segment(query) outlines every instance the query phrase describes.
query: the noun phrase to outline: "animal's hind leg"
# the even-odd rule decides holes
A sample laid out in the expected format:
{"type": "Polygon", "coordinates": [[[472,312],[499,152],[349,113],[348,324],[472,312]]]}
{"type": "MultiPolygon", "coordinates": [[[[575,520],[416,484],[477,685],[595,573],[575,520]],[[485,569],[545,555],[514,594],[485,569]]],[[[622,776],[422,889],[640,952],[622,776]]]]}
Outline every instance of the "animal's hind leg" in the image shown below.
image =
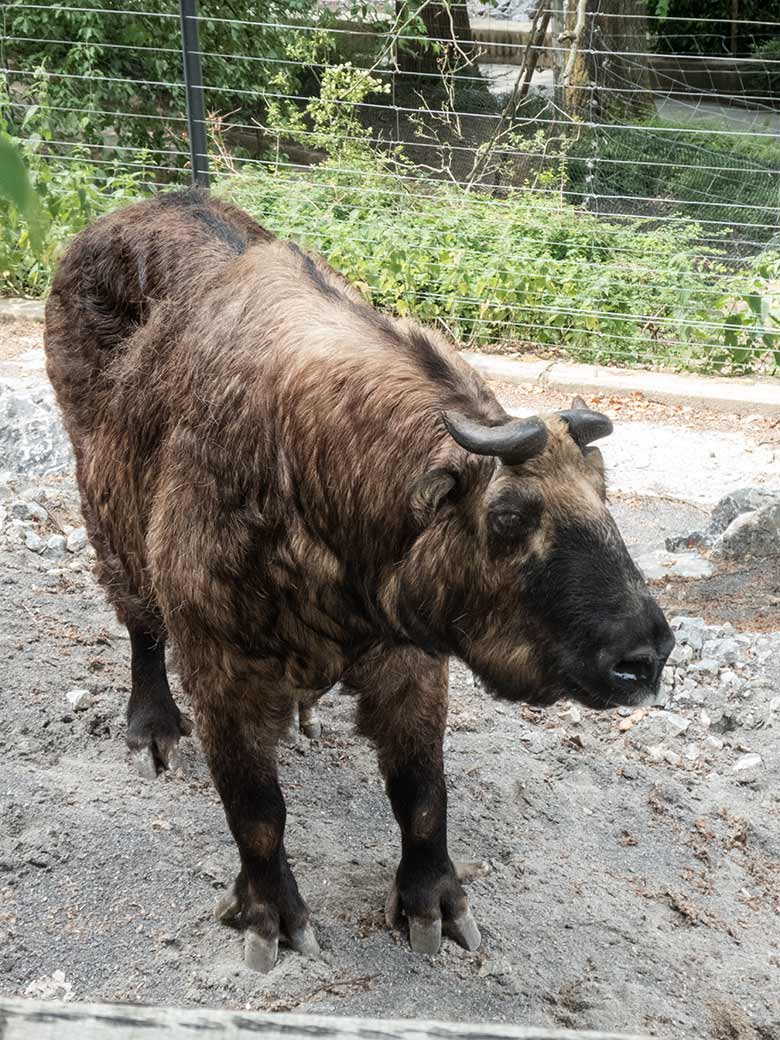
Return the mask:
{"type": "Polygon", "coordinates": [[[113,552],[93,520],[91,511],[86,504],[83,508],[89,535],[97,556],[96,577],[105,590],[120,622],[127,626],[131,645],[131,692],[127,708],[127,740],[135,767],[142,776],[154,778],[159,770],[176,768],[179,739],[191,732],[191,722],[180,712],[171,694],[165,664],[165,630],[160,615],[154,607],[136,594],[120,559],[113,552]]]}
{"type": "Polygon", "coordinates": [[[161,630],[151,632],[148,626],[137,626],[128,619],[127,624],[130,637],[132,687],[127,709],[127,741],[136,768],[143,777],[154,778],[158,769],[175,769],[178,763],[178,746],[181,736],[191,733],[191,723],[176,705],[169,687],[165,664],[165,638],[161,630]]]}

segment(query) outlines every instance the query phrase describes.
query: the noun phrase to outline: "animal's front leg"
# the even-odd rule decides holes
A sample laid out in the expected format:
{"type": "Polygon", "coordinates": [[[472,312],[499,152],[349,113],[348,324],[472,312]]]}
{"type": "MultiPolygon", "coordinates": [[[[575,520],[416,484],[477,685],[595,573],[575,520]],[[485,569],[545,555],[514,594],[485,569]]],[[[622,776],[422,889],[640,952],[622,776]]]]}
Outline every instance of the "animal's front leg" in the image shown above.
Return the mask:
{"type": "Polygon", "coordinates": [[[479,946],[480,935],[447,848],[447,796],[443,768],[443,739],[447,707],[447,662],[415,651],[396,651],[363,667],[349,678],[349,683],[360,695],[358,719],[359,729],[374,741],[392,808],[401,831],[401,860],[388,899],[386,911],[390,927],[408,922],[410,944],[417,953],[437,954],[443,933],[471,951],[479,946]]]}

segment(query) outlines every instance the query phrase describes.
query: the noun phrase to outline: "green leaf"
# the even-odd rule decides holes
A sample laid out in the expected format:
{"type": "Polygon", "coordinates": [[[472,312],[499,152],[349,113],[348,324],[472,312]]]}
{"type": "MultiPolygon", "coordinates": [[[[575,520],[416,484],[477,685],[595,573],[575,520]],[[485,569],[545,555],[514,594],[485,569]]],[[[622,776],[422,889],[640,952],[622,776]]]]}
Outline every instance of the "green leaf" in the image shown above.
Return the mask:
{"type": "Polygon", "coordinates": [[[35,254],[39,257],[43,249],[45,234],[45,222],[38,203],[37,197],[30,183],[24,162],[19,151],[11,139],[6,134],[0,134],[0,194],[9,200],[28,222],[29,241],[35,254]]]}
{"type": "Polygon", "coordinates": [[[6,198],[24,215],[28,216],[34,204],[34,195],[28,177],[26,168],[18,150],[9,137],[0,134],[0,193],[6,198]]]}

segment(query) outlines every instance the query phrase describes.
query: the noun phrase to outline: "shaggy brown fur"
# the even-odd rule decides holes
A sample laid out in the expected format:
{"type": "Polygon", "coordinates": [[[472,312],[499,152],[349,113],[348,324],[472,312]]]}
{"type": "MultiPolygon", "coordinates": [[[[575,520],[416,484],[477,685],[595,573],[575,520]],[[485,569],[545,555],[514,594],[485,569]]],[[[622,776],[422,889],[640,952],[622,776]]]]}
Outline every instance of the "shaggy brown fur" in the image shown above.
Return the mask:
{"type": "Polygon", "coordinates": [[[432,951],[442,926],[468,947],[479,939],[446,849],[446,802],[441,747],[446,715],[447,654],[459,654],[501,695],[546,703],[570,691],[591,703],[616,703],[620,694],[595,694],[585,657],[611,642],[664,644],[669,629],[647,595],[604,505],[603,471],[598,455],[580,450],[561,418],[547,417],[548,443],[541,455],[518,467],[468,453],[448,436],[441,415],[454,410],[492,426],[508,418],[488,388],[448,343],[429,330],[376,313],[328,264],[273,236],[238,210],[195,193],[158,198],[105,217],[77,237],[62,262],[46,310],[47,366],[74,446],[85,518],[98,558],[98,575],[133,641],[133,684],[128,713],[129,744],[166,766],[187,726],[168,691],[163,652],[165,635],[173,636],[211,770],[241,855],[241,874],[221,914],[240,917],[249,930],[247,960],[263,970],[273,963],[279,930],[301,951],[316,950],[308,915],[283,852],[284,803],[276,776],[275,747],[296,699],[308,704],[339,680],[359,696],[359,728],[374,741],[403,841],[393,911],[407,914],[414,947],[432,951]]]}

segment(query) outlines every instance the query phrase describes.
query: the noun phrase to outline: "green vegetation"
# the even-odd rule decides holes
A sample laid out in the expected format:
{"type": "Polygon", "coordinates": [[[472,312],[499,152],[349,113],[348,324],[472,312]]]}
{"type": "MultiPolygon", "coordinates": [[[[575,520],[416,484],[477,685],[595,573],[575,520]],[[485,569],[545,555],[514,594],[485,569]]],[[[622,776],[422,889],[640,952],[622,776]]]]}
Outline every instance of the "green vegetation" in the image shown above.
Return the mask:
{"type": "Polygon", "coordinates": [[[735,230],[734,238],[747,240],[751,245],[769,241],[780,222],[780,145],[775,137],[739,132],[738,122],[707,119],[669,121],[656,117],[637,128],[601,127],[580,136],[569,150],[569,175],[571,187],[615,198],[603,204],[612,212],[636,212],[642,205],[632,200],[651,200],[643,205],[646,213],[657,216],[677,215],[720,230],[729,225],[735,230]],[[589,166],[588,157],[598,157],[589,166]]]}
{"type": "Polygon", "coordinates": [[[690,222],[655,229],[641,221],[609,222],[553,198],[519,190],[500,202],[446,186],[424,195],[414,184],[405,190],[377,171],[346,175],[326,164],[301,178],[253,168],[223,183],[222,192],[279,234],[289,235],[322,252],[380,308],[442,324],[456,339],[485,347],[509,341],[524,341],[559,350],[581,361],[648,364],[739,373],[757,370],[762,359],[780,367],[780,322],[775,335],[763,331],[770,318],[761,294],[765,276],[780,274],[780,255],[766,255],[760,264],[735,274],[719,260],[715,249],[704,257],[697,243],[702,228],[690,222]]]}
{"type": "MultiPolygon", "coordinates": [[[[183,83],[178,0],[122,0],[115,15],[100,0],[86,0],[63,8],[56,0],[40,0],[33,6],[25,0],[5,0],[3,7],[3,65],[21,71],[14,78],[17,92],[9,119],[16,121],[34,89],[35,69],[49,71],[49,103],[57,112],[57,135],[60,140],[83,140],[88,125],[92,142],[100,141],[107,130],[123,148],[165,149],[166,160],[159,165],[183,166],[175,152],[186,152],[185,97],[183,83]]],[[[234,121],[249,123],[256,112],[258,92],[274,88],[281,74],[291,93],[299,93],[304,84],[284,62],[294,34],[271,23],[287,24],[312,12],[312,0],[264,0],[260,2],[222,3],[206,1],[200,4],[200,33],[207,111],[232,112],[234,121]]]]}
{"type": "MultiPolygon", "coordinates": [[[[435,177],[415,166],[403,150],[381,151],[358,107],[365,99],[380,100],[386,87],[365,70],[341,62],[320,73],[316,94],[301,104],[269,102],[264,113],[264,134],[276,143],[272,158],[252,162],[227,158],[231,150],[218,145],[217,189],[282,236],[294,237],[323,253],[380,308],[438,323],[460,342],[490,348],[527,344],[581,360],[741,373],[780,369],[780,316],[770,310],[770,286],[780,280],[780,254],[768,240],[757,256],[734,261],[734,241],[723,221],[780,224],[772,153],[760,142],[711,133],[692,135],[668,133],[668,125],[655,120],[640,130],[599,130],[597,157],[616,160],[589,165],[595,138],[559,136],[553,147],[538,126],[508,143],[533,159],[500,198],[435,177]],[[657,208],[643,217],[598,216],[582,205],[593,184],[585,176],[601,178],[596,193],[654,198],[657,208]],[[285,147],[317,148],[327,158],[304,169],[288,160],[285,147]],[[697,206],[681,207],[674,199],[695,201],[697,206]]],[[[0,93],[0,130],[19,140],[42,206],[44,234],[36,249],[30,241],[30,225],[17,204],[0,200],[0,291],[43,296],[50,283],[52,265],[62,244],[95,216],[142,194],[155,164],[149,153],[139,152],[139,166],[106,160],[96,168],[92,146],[62,147],[59,106],[51,104],[51,77],[38,72],[22,123],[7,94],[0,93]]],[[[289,43],[300,60],[322,53],[328,42],[315,34],[289,43]]],[[[82,117],[81,139],[92,141],[111,130],[82,117]]]]}
{"type": "Polygon", "coordinates": [[[7,120],[8,98],[4,82],[0,77],[0,140],[13,149],[29,173],[34,195],[23,192],[0,198],[0,294],[43,296],[48,290],[52,275],[53,264],[60,247],[98,215],[140,196],[143,174],[112,162],[98,168],[86,161],[90,151],[84,147],[74,148],[66,158],[53,155],[46,147],[53,137],[55,120],[47,101],[46,77],[38,77],[36,105],[28,110],[22,126],[18,127],[7,120]],[[24,136],[14,137],[8,132],[13,129],[21,131],[24,136]]]}

